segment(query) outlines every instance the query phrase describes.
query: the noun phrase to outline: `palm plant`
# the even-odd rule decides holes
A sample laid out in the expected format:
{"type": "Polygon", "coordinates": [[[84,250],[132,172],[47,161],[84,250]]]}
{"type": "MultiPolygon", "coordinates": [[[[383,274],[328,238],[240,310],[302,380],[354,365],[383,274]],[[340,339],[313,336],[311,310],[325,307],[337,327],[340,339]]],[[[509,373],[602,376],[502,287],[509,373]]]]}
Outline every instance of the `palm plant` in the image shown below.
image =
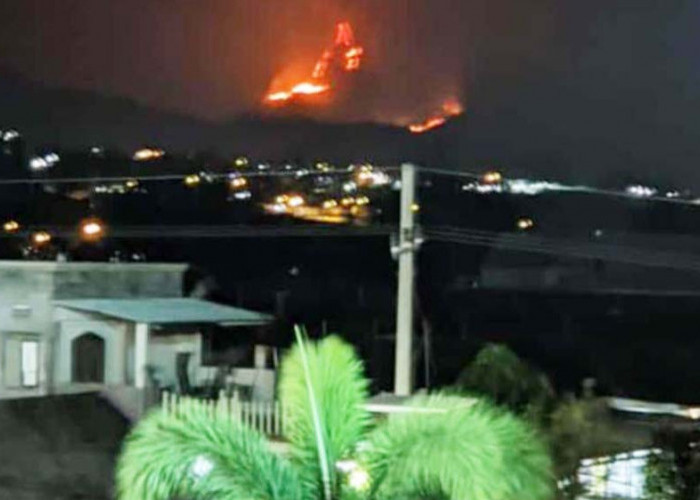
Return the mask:
{"type": "Polygon", "coordinates": [[[227,415],[215,415],[196,405],[182,414],[174,415],[155,411],[143,419],[128,436],[117,466],[117,489],[120,500],[169,500],[175,498],[214,500],[382,500],[436,499],[471,500],[549,500],[553,495],[553,475],[547,450],[535,432],[525,422],[485,401],[444,395],[420,396],[408,403],[415,410],[393,415],[375,426],[364,407],[368,389],[362,365],[352,348],[334,335],[316,343],[307,341],[302,331],[297,330],[297,344],[285,358],[281,370],[279,388],[285,415],[285,436],[291,451],[283,454],[274,453],[265,438],[227,415]]]}

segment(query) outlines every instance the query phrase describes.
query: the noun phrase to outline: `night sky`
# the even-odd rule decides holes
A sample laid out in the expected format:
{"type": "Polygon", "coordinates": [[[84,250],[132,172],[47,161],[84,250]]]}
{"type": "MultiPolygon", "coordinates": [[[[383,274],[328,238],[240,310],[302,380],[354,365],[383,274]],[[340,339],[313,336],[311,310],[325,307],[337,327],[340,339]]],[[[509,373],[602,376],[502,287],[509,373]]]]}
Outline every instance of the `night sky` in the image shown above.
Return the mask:
{"type": "MultiPolygon", "coordinates": [[[[698,60],[700,5],[691,1],[609,0],[351,0],[27,0],[0,3],[0,66],[49,86],[67,87],[132,98],[156,108],[179,111],[201,119],[222,120],[256,108],[274,73],[291,66],[306,72],[332,35],[333,25],[339,19],[350,19],[367,53],[365,73],[371,77],[372,97],[365,104],[359,99],[352,120],[365,113],[366,119],[393,122],[454,94],[466,104],[471,122],[447,138],[446,161],[463,162],[469,155],[517,162],[530,170],[555,163],[560,170],[592,171],[603,177],[613,170],[667,179],[700,181],[697,165],[700,158],[698,90],[700,64],[698,60]]],[[[347,118],[341,111],[336,120],[347,118]]]]}

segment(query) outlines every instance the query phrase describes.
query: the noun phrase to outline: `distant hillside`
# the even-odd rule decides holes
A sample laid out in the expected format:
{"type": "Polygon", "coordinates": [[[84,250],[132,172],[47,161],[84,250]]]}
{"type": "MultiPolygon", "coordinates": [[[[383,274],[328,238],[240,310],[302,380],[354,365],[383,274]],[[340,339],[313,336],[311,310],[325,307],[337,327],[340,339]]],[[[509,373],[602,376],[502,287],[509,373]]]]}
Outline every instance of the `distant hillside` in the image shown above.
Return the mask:
{"type": "Polygon", "coordinates": [[[225,123],[215,123],[149,107],[128,99],[75,90],[48,88],[11,73],[0,71],[0,127],[16,127],[23,133],[30,147],[41,145],[59,145],[65,148],[87,148],[94,145],[100,145],[130,150],[146,144],[158,145],[170,151],[185,152],[193,150],[209,150],[225,154],[244,154],[272,160],[327,158],[339,161],[371,160],[381,162],[395,162],[411,158],[416,142],[405,130],[396,127],[372,124],[329,124],[302,118],[273,118],[251,115],[240,117],[225,123]]]}

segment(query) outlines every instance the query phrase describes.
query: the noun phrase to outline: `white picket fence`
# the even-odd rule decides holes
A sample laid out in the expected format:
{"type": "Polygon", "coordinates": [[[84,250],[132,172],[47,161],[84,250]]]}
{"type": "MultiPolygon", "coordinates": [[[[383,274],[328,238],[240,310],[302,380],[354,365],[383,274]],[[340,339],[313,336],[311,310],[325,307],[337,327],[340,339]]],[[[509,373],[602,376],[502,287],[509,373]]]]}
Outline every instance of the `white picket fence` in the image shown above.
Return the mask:
{"type": "Polygon", "coordinates": [[[284,421],[282,408],[278,401],[269,402],[251,401],[243,401],[234,393],[231,397],[222,391],[217,399],[205,399],[183,396],[167,392],[162,393],[161,404],[162,410],[167,413],[181,414],[196,406],[202,407],[213,416],[217,415],[241,422],[259,432],[269,436],[282,436],[284,421]]]}

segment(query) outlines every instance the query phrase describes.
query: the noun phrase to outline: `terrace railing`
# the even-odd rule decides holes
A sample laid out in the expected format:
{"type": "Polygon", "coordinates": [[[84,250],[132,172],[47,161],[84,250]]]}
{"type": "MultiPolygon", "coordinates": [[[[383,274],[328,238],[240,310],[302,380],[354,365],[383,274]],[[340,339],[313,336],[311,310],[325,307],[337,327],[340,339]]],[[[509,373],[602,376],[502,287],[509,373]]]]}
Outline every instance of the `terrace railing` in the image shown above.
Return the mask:
{"type": "Polygon", "coordinates": [[[278,401],[243,401],[236,393],[229,395],[221,391],[217,399],[205,399],[179,395],[167,392],[163,392],[161,400],[161,407],[164,412],[177,414],[185,412],[196,405],[201,405],[213,415],[217,414],[245,424],[257,431],[271,437],[278,437],[282,435],[284,422],[282,407],[278,401]]]}

